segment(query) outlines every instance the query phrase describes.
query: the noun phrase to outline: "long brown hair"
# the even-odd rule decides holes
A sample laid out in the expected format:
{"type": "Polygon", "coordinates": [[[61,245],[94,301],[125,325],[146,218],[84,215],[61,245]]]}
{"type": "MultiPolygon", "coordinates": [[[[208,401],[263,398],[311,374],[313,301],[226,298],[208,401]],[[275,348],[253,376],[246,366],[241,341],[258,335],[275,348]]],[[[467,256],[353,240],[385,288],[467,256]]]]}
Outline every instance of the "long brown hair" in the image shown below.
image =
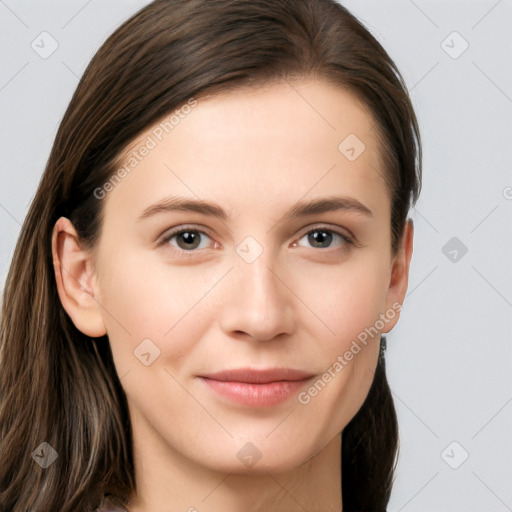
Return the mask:
{"type": "MultiPolygon", "coordinates": [[[[112,493],[125,503],[135,488],[131,430],[126,399],[114,365],[107,337],[92,339],[77,330],[59,302],[52,262],[51,233],[59,216],[69,217],[85,246],[93,246],[101,229],[102,204],[93,191],[114,174],[117,157],[138,135],[191,98],[204,93],[225,92],[237,87],[262,85],[275,81],[315,77],[355,92],[372,113],[382,141],[382,155],[392,203],[392,253],[397,254],[410,206],[417,201],[421,186],[421,145],[416,118],[404,83],[392,59],[362,24],[335,0],[156,0],[131,17],[108,38],[88,65],[61,122],[44,174],[22,227],[4,289],[0,337],[0,510],[14,512],[89,511],[97,507],[103,493],[112,493]],[[46,442],[58,456],[46,469],[36,463],[37,455],[52,453],[46,442]]],[[[390,495],[398,446],[397,420],[381,354],[371,389],[363,406],[342,432],[342,493],[345,511],[385,511],[390,495]]]]}

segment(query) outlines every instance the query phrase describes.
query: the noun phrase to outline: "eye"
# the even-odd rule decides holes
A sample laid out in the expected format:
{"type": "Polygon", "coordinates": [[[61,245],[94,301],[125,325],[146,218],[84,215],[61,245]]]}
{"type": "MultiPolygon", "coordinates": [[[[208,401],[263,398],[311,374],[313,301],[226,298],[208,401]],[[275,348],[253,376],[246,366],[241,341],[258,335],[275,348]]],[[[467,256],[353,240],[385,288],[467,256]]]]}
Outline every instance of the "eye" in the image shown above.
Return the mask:
{"type": "Polygon", "coordinates": [[[207,234],[196,229],[187,228],[183,228],[178,231],[175,231],[168,234],[162,240],[161,244],[168,244],[178,249],[178,250],[191,252],[195,249],[203,249],[208,247],[208,243],[204,244],[203,242],[210,238],[207,234]]]}
{"type": "Polygon", "coordinates": [[[347,244],[353,244],[349,237],[338,232],[327,228],[317,227],[307,232],[295,245],[304,245],[299,242],[304,239],[315,248],[326,249],[330,247],[334,241],[338,240],[340,246],[343,246],[347,244]]]}
{"type": "MultiPolygon", "coordinates": [[[[176,249],[178,253],[183,254],[197,252],[195,249],[206,249],[212,245],[207,240],[212,240],[210,236],[203,231],[193,228],[182,227],[178,230],[172,231],[163,237],[159,245],[170,245],[176,249]]],[[[348,236],[334,230],[322,227],[316,227],[303,235],[299,240],[292,245],[297,246],[305,246],[301,241],[305,239],[309,243],[311,247],[319,249],[328,249],[338,241],[338,249],[348,244],[356,245],[348,236]]]]}

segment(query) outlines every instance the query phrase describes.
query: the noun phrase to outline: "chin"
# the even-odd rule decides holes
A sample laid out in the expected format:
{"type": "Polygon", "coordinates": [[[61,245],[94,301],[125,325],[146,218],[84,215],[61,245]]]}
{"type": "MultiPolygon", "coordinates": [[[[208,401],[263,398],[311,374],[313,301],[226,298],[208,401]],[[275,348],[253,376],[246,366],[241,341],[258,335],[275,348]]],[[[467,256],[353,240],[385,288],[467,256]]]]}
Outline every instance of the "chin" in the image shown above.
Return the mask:
{"type": "Polygon", "coordinates": [[[205,452],[210,454],[208,460],[198,457],[198,462],[212,470],[231,474],[261,476],[268,476],[268,473],[277,474],[292,471],[314,457],[323,446],[318,448],[314,446],[305,446],[304,439],[295,443],[265,440],[267,432],[258,439],[251,441],[246,439],[234,441],[220,451],[218,451],[219,444],[215,445],[217,449],[213,454],[212,450],[205,447],[205,452]]]}

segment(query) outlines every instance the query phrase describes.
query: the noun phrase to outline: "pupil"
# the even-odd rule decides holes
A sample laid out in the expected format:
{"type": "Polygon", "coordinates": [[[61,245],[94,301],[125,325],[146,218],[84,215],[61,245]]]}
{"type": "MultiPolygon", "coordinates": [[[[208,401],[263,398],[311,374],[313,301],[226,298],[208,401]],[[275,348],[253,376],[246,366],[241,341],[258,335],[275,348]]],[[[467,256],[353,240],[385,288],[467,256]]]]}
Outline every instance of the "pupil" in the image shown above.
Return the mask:
{"type": "Polygon", "coordinates": [[[325,241],[330,242],[332,239],[332,234],[325,231],[315,231],[309,234],[309,239],[310,243],[314,246],[319,246],[317,245],[327,242],[325,241]]]}
{"type": "Polygon", "coordinates": [[[197,242],[199,239],[197,233],[191,232],[184,232],[180,234],[178,238],[180,238],[185,241],[186,248],[190,249],[194,244],[195,242],[197,247],[197,242]]]}

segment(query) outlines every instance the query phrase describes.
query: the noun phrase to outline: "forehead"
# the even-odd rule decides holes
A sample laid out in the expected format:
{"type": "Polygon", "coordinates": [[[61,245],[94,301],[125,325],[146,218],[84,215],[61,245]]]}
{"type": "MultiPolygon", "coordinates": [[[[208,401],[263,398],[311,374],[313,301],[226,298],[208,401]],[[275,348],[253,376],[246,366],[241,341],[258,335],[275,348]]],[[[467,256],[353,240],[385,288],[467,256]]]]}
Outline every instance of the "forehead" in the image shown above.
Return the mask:
{"type": "Polygon", "coordinates": [[[150,148],[136,164],[127,179],[115,190],[113,195],[138,191],[138,197],[130,204],[142,206],[156,196],[168,193],[208,198],[213,197],[237,209],[262,200],[277,204],[287,201],[312,198],[319,194],[336,192],[358,196],[362,201],[373,202],[386,195],[378,134],[372,115],[356,96],[344,89],[319,81],[277,83],[254,89],[239,89],[220,94],[199,96],[194,106],[174,113],[171,124],[171,113],[143,133],[122,154],[118,164],[125,165],[145,146],[150,148]]]}

